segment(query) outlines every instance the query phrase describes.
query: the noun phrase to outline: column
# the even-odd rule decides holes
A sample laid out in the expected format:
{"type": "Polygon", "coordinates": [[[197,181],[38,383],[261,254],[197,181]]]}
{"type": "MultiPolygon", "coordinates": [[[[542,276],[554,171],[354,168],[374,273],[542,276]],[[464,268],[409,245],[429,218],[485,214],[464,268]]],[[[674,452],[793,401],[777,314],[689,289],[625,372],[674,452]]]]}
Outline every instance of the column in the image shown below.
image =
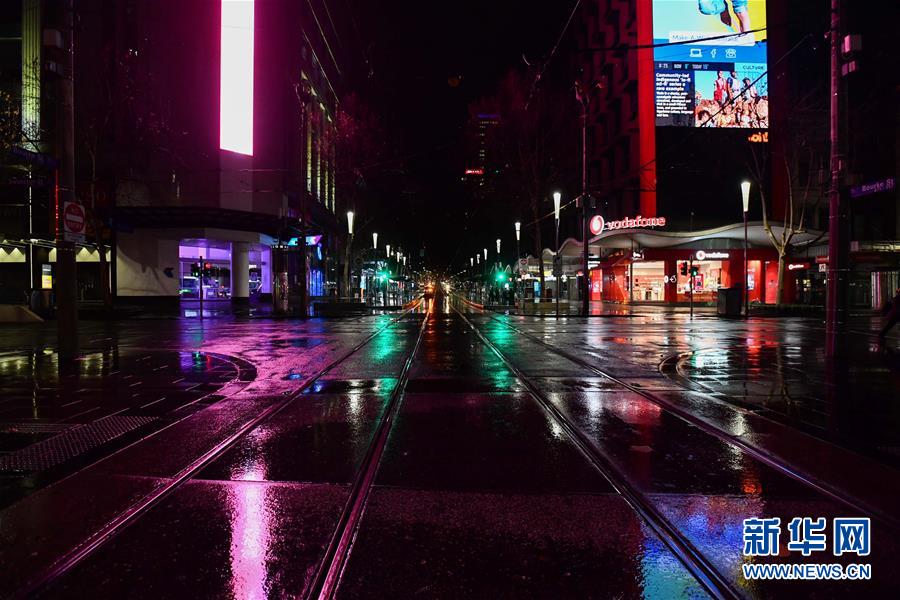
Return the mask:
{"type": "Polygon", "coordinates": [[[231,255],[231,298],[233,303],[237,303],[244,304],[249,302],[249,244],[246,242],[232,242],[231,255]]]}
{"type": "Polygon", "coordinates": [[[270,300],[273,289],[272,283],[273,277],[273,264],[274,254],[273,249],[267,246],[263,246],[260,253],[261,283],[260,293],[266,298],[270,300]]]}
{"type": "Polygon", "coordinates": [[[677,302],[677,287],[678,261],[675,259],[666,259],[664,262],[664,273],[667,279],[664,289],[664,301],[668,304],[673,304],[677,302]]]}

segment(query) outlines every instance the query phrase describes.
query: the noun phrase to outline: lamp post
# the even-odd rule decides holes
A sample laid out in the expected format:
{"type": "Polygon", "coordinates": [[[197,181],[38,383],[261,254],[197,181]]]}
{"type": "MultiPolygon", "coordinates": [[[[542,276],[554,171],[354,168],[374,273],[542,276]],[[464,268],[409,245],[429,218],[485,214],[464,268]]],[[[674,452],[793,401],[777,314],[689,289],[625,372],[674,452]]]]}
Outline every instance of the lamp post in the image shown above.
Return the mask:
{"type": "Polygon", "coordinates": [[[749,199],[751,184],[748,180],[741,183],[743,207],[744,233],[744,314],[745,318],[749,318],[749,287],[748,264],[748,223],[749,199]]]}
{"type": "Polygon", "coordinates": [[[482,304],[485,304],[484,300],[487,293],[487,289],[488,285],[486,281],[488,271],[487,267],[488,261],[488,249],[484,247],[483,251],[484,261],[484,265],[482,268],[482,304]]]}
{"type": "Polygon", "coordinates": [[[347,211],[348,235],[348,242],[345,257],[346,273],[346,289],[345,291],[348,297],[351,297],[350,290],[352,283],[352,269],[350,264],[352,257],[352,244],[354,233],[354,218],[355,216],[353,211],[347,211]]]}
{"type": "Polygon", "coordinates": [[[374,231],[372,235],[373,241],[373,248],[374,264],[373,275],[371,279],[369,288],[371,289],[373,307],[377,302],[377,259],[378,237],[378,233],[374,231]]]}
{"type": "Polygon", "coordinates": [[[521,222],[517,221],[514,225],[515,226],[516,242],[516,272],[517,276],[516,285],[516,292],[519,293],[519,283],[521,280],[520,257],[520,244],[521,226],[521,222]]]}
{"type": "Polygon", "coordinates": [[[556,282],[556,318],[559,319],[559,298],[561,287],[561,263],[559,255],[559,231],[561,203],[561,193],[556,191],[553,195],[555,223],[555,250],[553,268],[554,281],[556,282]]]}

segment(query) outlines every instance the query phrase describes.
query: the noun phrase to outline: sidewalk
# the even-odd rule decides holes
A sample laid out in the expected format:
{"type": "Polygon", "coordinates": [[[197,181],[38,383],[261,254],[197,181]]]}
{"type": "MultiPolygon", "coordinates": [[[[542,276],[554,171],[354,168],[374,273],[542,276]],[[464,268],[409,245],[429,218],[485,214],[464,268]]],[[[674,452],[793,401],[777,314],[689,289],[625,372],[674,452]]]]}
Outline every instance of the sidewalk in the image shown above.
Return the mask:
{"type": "MultiPolygon", "coordinates": [[[[690,306],[634,303],[628,304],[597,302],[591,302],[589,316],[594,317],[643,315],[652,314],[690,314],[690,306]]],[[[485,308],[499,312],[504,312],[508,311],[512,314],[522,314],[527,316],[546,317],[555,317],[557,308],[555,302],[549,301],[538,303],[531,301],[525,301],[520,308],[516,306],[491,305],[485,308]]],[[[581,301],[560,301],[559,306],[560,316],[581,316],[581,301]]],[[[699,304],[694,306],[694,315],[699,316],[716,316],[716,308],[699,304]]]]}
{"type": "Polygon", "coordinates": [[[86,348],[84,354],[70,370],[60,372],[57,355],[54,351],[7,352],[0,355],[0,508],[69,473],[87,462],[105,456],[129,441],[172,422],[173,414],[183,413],[193,404],[203,405],[232,380],[253,378],[255,370],[230,358],[208,353],[129,348],[86,348]]]}

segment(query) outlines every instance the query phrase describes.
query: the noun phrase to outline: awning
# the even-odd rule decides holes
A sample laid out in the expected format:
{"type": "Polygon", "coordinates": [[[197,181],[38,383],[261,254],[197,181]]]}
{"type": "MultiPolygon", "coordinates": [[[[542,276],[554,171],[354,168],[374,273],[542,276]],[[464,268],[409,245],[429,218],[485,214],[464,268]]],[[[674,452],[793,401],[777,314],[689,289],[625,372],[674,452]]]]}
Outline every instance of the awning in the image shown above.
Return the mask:
{"type": "MultiPolygon", "coordinates": [[[[719,239],[722,244],[717,244],[717,248],[738,249],[743,248],[744,238],[744,226],[742,222],[717,228],[690,232],[678,232],[655,229],[621,229],[604,232],[592,238],[590,242],[592,253],[603,248],[629,249],[633,247],[638,248],[663,248],[680,247],[719,239]]],[[[747,231],[748,242],[751,247],[771,247],[771,242],[762,222],[753,222],[748,224],[747,231]]],[[[791,242],[794,247],[817,243],[827,240],[827,235],[819,231],[807,230],[795,234],[791,242]]],[[[779,240],[784,230],[783,223],[770,223],[772,232],[779,240]]]]}

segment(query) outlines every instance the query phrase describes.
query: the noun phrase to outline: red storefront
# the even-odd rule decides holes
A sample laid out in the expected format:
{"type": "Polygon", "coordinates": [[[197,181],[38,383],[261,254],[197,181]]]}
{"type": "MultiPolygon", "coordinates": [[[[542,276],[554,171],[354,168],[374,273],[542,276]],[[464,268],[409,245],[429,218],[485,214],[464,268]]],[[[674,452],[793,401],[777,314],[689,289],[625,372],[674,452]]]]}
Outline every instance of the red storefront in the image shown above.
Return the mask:
{"type": "MultiPolygon", "coordinates": [[[[676,233],[657,230],[641,230],[607,231],[591,240],[592,250],[605,255],[598,266],[591,271],[592,300],[618,303],[641,302],[673,304],[690,302],[691,296],[691,275],[683,272],[683,264],[696,267],[697,273],[693,280],[693,302],[715,304],[719,288],[743,287],[744,275],[743,224],[693,233],[676,233]]],[[[776,251],[768,242],[760,224],[755,224],[748,233],[751,242],[747,257],[747,277],[750,303],[775,304],[777,295],[778,259],[776,251]]],[[[787,268],[796,261],[787,261],[785,271],[782,303],[795,302],[797,280],[787,268]]]]}

